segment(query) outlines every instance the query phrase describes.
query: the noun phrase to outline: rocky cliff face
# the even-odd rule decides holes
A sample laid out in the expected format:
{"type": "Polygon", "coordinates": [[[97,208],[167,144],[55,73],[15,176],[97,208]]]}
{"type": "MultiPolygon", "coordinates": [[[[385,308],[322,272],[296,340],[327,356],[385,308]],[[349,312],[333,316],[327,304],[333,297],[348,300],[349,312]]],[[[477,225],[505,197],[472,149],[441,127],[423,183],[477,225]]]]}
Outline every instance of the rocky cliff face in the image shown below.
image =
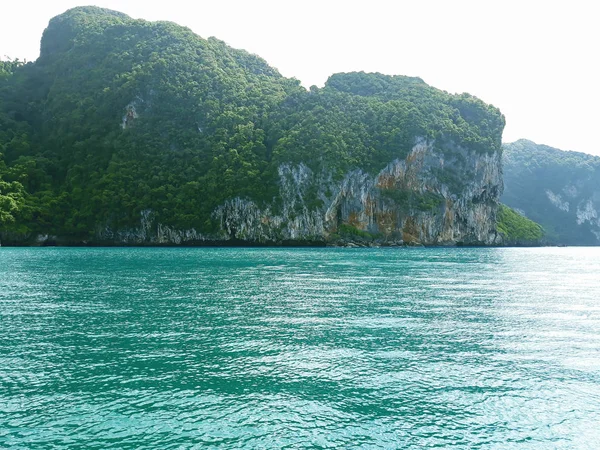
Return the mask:
{"type": "Polygon", "coordinates": [[[500,153],[482,154],[455,148],[450,158],[439,150],[434,143],[420,140],[404,160],[396,159],[375,176],[358,169],[353,170],[337,181],[327,169],[315,174],[306,164],[282,164],[279,168],[279,197],[270,205],[261,207],[251,200],[240,198],[231,198],[216,208],[212,217],[220,224],[218,233],[202,235],[195,230],[177,230],[155,222],[151,211],[144,211],[139,227],[127,230],[111,230],[109,226],[98,230],[97,240],[123,244],[186,244],[235,241],[265,244],[316,242],[341,243],[353,238],[378,244],[438,245],[473,244],[501,244],[501,238],[495,227],[499,196],[503,188],[500,153]],[[469,183],[456,183],[458,179],[470,179],[469,183]],[[456,191],[458,184],[463,189],[456,191]]]}

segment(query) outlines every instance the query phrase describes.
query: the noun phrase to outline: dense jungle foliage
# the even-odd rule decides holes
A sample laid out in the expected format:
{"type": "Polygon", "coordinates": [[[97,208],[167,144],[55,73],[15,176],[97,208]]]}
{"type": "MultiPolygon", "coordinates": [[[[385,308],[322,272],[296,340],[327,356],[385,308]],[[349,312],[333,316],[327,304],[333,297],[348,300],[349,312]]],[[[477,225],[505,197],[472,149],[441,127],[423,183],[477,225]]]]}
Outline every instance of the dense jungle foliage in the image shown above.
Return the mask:
{"type": "Polygon", "coordinates": [[[431,139],[449,155],[459,146],[478,152],[499,151],[504,118],[497,109],[467,94],[452,95],[431,87],[418,78],[360,73],[334,74],[323,88],[303,89],[298,80],[285,78],[259,57],[230,47],[215,38],[204,39],[175,23],[134,20],[123,14],[95,7],[80,7],[52,19],[42,38],[40,58],[34,63],[0,62],[0,231],[15,233],[44,233],[86,239],[107,224],[116,229],[137,225],[142,210],[152,210],[159,222],[178,228],[210,232],[216,228],[211,212],[226,199],[238,196],[264,204],[278,197],[277,168],[281,162],[304,162],[315,170],[327,169],[337,177],[356,167],[374,173],[396,158],[406,156],[418,137],[431,139]]]}
{"type": "Polygon", "coordinates": [[[546,232],[546,239],[549,243],[573,245],[600,245],[600,157],[576,152],[564,151],[525,140],[521,140],[504,146],[504,169],[505,189],[502,201],[509,206],[522,212],[529,218],[541,224],[546,232]]]}

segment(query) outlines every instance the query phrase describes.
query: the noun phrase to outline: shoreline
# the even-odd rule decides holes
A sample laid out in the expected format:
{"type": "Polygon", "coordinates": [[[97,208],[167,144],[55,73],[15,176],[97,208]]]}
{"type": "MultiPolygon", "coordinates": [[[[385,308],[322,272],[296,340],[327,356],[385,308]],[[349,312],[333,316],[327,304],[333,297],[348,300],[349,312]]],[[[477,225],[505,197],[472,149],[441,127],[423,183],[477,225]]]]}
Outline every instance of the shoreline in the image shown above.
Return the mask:
{"type": "Polygon", "coordinates": [[[290,242],[274,243],[238,242],[217,241],[207,242],[198,243],[112,243],[108,242],[90,243],[35,243],[31,244],[10,242],[6,243],[0,241],[0,248],[88,248],[327,248],[350,249],[429,249],[446,248],[450,249],[473,248],[529,248],[552,247],[589,247],[585,245],[537,244],[525,243],[521,244],[491,245],[471,243],[443,244],[423,244],[419,243],[403,244],[369,243],[370,244],[352,242],[345,244],[340,244],[324,242],[290,242]]]}

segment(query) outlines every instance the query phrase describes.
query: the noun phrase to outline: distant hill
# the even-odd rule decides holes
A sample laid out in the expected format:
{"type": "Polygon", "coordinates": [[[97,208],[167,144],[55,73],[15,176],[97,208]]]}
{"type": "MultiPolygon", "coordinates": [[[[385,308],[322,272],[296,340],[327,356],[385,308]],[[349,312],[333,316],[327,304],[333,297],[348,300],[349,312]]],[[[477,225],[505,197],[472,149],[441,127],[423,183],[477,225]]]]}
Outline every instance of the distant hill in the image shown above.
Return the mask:
{"type": "Polygon", "coordinates": [[[546,232],[546,240],[550,243],[572,245],[600,245],[600,157],[569,151],[564,151],[544,145],[539,145],[527,140],[521,140],[505,145],[503,157],[505,190],[501,199],[507,205],[523,213],[529,218],[541,224],[546,232]]]}

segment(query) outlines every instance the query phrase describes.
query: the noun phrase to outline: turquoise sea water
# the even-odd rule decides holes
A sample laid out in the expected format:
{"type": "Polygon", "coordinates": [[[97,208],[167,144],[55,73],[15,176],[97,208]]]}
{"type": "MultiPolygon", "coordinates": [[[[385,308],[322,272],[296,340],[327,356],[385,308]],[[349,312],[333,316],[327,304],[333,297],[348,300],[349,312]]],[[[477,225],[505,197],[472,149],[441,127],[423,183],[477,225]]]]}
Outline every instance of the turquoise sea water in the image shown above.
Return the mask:
{"type": "Polygon", "coordinates": [[[600,449],[600,248],[478,249],[168,249],[0,248],[0,448],[178,449],[183,448],[325,448],[600,449]]]}

